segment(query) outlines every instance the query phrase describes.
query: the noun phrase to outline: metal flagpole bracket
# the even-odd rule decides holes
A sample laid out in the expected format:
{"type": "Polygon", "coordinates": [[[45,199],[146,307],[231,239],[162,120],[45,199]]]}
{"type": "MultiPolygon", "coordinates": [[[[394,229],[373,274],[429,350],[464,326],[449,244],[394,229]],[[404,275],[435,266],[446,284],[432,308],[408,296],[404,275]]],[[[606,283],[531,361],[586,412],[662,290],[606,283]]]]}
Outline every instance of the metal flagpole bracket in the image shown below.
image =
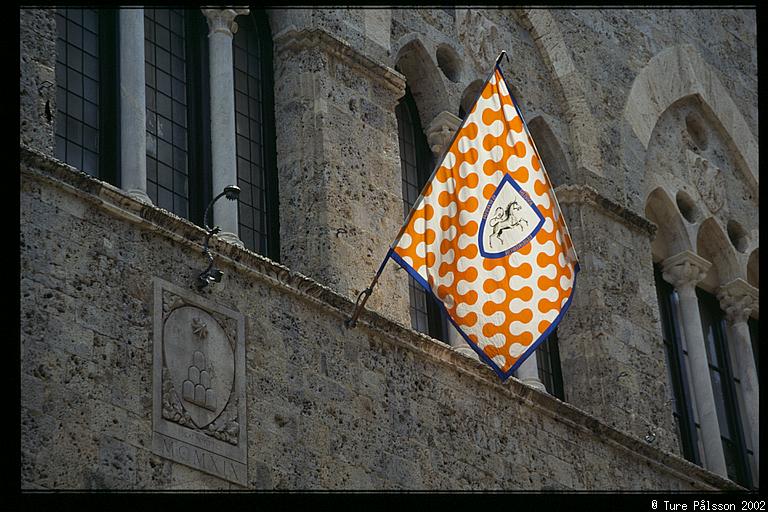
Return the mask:
{"type": "Polygon", "coordinates": [[[372,293],[374,287],[372,286],[362,291],[358,296],[356,300],[355,307],[353,314],[350,319],[345,320],[345,325],[349,328],[355,328],[357,319],[365,303],[372,293]]]}
{"type": "Polygon", "coordinates": [[[364,289],[358,296],[355,303],[355,308],[351,317],[344,322],[348,328],[355,328],[357,320],[365,304],[372,293],[375,286],[392,252],[391,246],[388,252],[368,288],[364,289]]]}

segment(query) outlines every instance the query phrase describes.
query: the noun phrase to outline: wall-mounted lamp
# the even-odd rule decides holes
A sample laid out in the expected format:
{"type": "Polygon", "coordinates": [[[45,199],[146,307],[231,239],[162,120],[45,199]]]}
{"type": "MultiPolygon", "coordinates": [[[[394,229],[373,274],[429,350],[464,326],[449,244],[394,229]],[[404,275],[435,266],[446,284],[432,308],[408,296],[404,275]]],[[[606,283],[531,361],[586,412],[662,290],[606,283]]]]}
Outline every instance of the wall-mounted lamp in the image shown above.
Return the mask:
{"type": "Polygon", "coordinates": [[[204,228],[208,231],[204,240],[203,253],[209,260],[209,265],[204,271],[200,273],[197,279],[196,285],[199,291],[215,282],[220,282],[223,276],[223,272],[219,269],[213,266],[214,259],[209,249],[209,241],[212,236],[222,230],[218,225],[212,228],[208,226],[208,214],[214,203],[224,195],[229,200],[236,200],[240,192],[240,188],[234,185],[228,186],[209,203],[204,213],[204,228]]]}

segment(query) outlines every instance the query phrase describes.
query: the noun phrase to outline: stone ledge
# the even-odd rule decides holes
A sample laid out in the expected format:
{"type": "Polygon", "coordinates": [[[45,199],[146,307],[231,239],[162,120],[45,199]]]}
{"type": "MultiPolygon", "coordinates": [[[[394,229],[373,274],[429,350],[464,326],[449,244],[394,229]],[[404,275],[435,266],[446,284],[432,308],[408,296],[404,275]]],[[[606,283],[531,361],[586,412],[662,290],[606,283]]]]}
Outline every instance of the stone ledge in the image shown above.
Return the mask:
{"type": "Polygon", "coordinates": [[[328,54],[364,71],[368,76],[382,82],[387,88],[401,96],[405,90],[405,77],[397,71],[362,54],[346,42],[320,28],[298,29],[294,26],[290,26],[273,37],[276,53],[282,53],[288,50],[292,50],[298,52],[310,48],[319,47],[328,54]]]}
{"type": "Polygon", "coordinates": [[[561,205],[566,204],[589,204],[602,212],[610,215],[620,221],[626,226],[651,238],[655,236],[657,226],[645,218],[600,194],[597,190],[587,185],[561,185],[554,190],[561,205]]]}
{"type": "MultiPolygon", "coordinates": [[[[611,426],[573,406],[526,385],[513,378],[502,384],[491,369],[482,363],[459,353],[447,345],[392,321],[372,311],[364,311],[358,319],[358,326],[386,338],[392,343],[430,358],[452,366],[465,377],[473,379],[513,400],[521,400],[531,407],[574,429],[602,439],[608,444],[645,461],[663,472],[707,490],[745,491],[740,486],[675,455],[662,451],[611,426]]],[[[203,229],[163,209],[139,202],[115,187],[92,177],[70,166],[22,145],[20,151],[20,170],[23,176],[45,182],[66,191],[102,208],[110,214],[137,224],[142,228],[158,232],[196,251],[202,251],[203,229]]],[[[301,274],[250,251],[214,238],[211,244],[220,264],[228,264],[287,291],[301,300],[312,302],[343,321],[350,316],[354,308],[354,302],[301,274]]]]}

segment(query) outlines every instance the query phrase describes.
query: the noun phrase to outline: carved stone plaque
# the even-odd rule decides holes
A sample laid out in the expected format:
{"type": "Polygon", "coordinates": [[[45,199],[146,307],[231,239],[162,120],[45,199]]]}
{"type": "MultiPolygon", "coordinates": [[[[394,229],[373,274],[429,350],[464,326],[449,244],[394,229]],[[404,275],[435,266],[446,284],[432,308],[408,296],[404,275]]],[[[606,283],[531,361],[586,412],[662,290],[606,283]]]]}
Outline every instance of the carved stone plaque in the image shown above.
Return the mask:
{"type": "Polygon", "coordinates": [[[159,455],[244,486],[247,484],[247,452],[245,400],[245,383],[244,318],[242,314],[211,302],[188,290],[156,278],[154,290],[153,411],[153,452],[159,455]]]}

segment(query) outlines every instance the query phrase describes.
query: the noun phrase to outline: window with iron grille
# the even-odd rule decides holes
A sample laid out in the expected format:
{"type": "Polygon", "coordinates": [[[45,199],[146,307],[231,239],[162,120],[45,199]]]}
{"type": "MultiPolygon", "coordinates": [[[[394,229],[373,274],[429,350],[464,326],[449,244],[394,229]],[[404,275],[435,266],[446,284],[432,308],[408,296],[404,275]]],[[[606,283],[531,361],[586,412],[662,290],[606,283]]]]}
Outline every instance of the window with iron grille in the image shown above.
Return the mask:
{"type": "Polygon", "coordinates": [[[247,248],[279,262],[279,235],[277,175],[276,171],[272,71],[272,45],[269,26],[263,13],[257,11],[248,16],[241,16],[237,18],[239,28],[234,37],[233,46],[237,166],[238,185],[241,189],[238,205],[239,237],[247,248]]]}
{"type": "MultiPolygon", "coordinates": [[[[154,204],[199,224],[203,224],[203,211],[213,195],[211,184],[210,106],[208,48],[208,24],[200,9],[148,9],[144,10],[145,67],[146,81],[147,194],[154,204]]],[[[57,9],[57,111],[55,133],[56,157],[94,176],[119,186],[119,119],[118,88],[119,58],[117,42],[118,26],[117,11],[110,9],[78,9],[57,9]]],[[[233,53],[238,184],[242,190],[239,200],[239,235],[249,249],[279,260],[278,196],[275,158],[271,36],[264,11],[254,11],[251,15],[238,17],[239,29],[233,39],[233,53]]]]}
{"type": "Polygon", "coordinates": [[[117,124],[112,114],[115,110],[117,74],[116,56],[117,18],[115,10],[80,9],[62,8],[56,10],[56,93],[55,154],[57,158],[95,177],[116,184],[118,158],[116,149],[117,135],[117,124]]]}
{"type": "Polygon", "coordinates": [[[701,461],[698,451],[698,437],[692,409],[692,396],[685,370],[685,358],[687,354],[682,345],[680,333],[681,325],[678,316],[678,298],[673,286],[668,283],[663,279],[660,267],[654,263],[654,275],[662,327],[662,338],[665,348],[666,364],[669,382],[672,388],[673,417],[678,429],[677,433],[683,456],[693,463],[701,465],[701,461]]]}
{"type": "MultiPolygon", "coordinates": [[[[396,107],[402,176],[402,186],[404,206],[404,215],[407,216],[430,176],[434,166],[434,160],[422,129],[416,105],[409,88],[406,86],[406,94],[396,107]]],[[[447,322],[441,308],[433,296],[409,276],[409,291],[411,324],[414,329],[447,342],[447,322]]]]}
{"type": "Polygon", "coordinates": [[[759,381],[759,322],[756,318],[749,318],[748,323],[754,360],[758,379],[758,383],[759,381]]]}
{"type": "MultiPolygon", "coordinates": [[[[202,17],[202,13],[180,9],[149,9],[144,10],[145,22],[145,57],[147,136],[147,193],[155,205],[168,210],[184,218],[190,218],[190,178],[191,170],[190,153],[191,141],[190,95],[203,84],[194,84],[196,77],[192,68],[200,67],[199,55],[194,54],[190,47],[194,41],[192,17],[202,17]]],[[[195,104],[199,104],[200,98],[195,98],[195,104]]]]}
{"type": "Polygon", "coordinates": [[[544,385],[548,393],[562,400],[565,400],[559,352],[557,329],[554,329],[548,336],[546,340],[542,342],[536,350],[536,357],[539,379],[544,385]]]}
{"type": "Polygon", "coordinates": [[[708,360],[717,416],[725,458],[728,478],[747,487],[751,487],[751,476],[747,456],[752,453],[746,449],[736,393],[739,382],[732,372],[727,347],[724,316],[715,297],[697,288],[700,314],[708,360]]]}

